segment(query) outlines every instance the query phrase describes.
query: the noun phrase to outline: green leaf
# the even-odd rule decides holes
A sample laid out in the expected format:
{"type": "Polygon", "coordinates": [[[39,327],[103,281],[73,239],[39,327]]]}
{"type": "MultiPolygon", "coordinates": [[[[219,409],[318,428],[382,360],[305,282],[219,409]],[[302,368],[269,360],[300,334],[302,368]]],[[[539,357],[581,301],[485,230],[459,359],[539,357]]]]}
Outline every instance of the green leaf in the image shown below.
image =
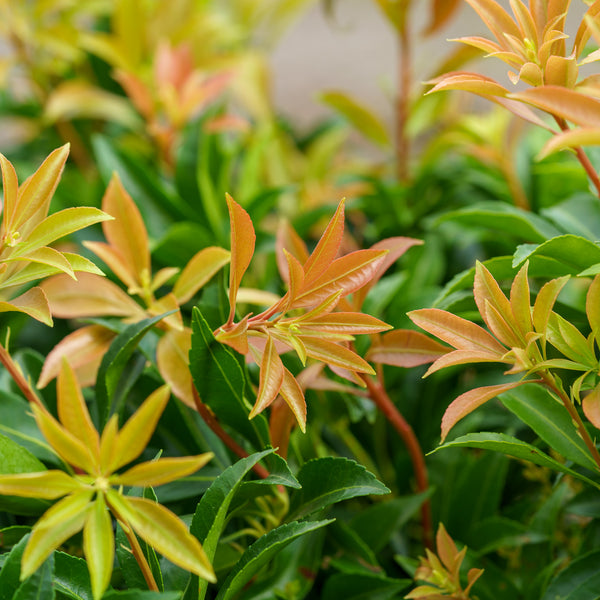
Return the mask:
{"type": "Polygon", "coordinates": [[[405,590],[412,584],[412,580],[406,579],[396,579],[374,575],[340,573],[328,578],[324,586],[321,596],[321,600],[338,600],[343,598],[345,600],[390,600],[393,598],[398,598],[400,593],[405,590]]]}
{"type": "Polygon", "coordinates": [[[249,421],[248,416],[251,406],[246,396],[246,385],[245,374],[239,360],[229,348],[216,341],[208,324],[198,309],[194,307],[192,319],[192,347],[190,351],[190,369],[194,382],[203,402],[210,407],[222,424],[231,427],[250,441],[258,450],[269,444],[269,434],[266,418],[262,414],[249,421]]]}
{"type": "Polygon", "coordinates": [[[96,400],[100,422],[99,430],[104,426],[113,409],[119,382],[128,361],[143,337],[150,329],[164,318],[176,311],[171,311],[161,315],[134,323],[126,327],[112,342],[109,349],[102,359],[98,372],[96,382],[96,400]]]}
{"type": "Polygon", "coordinates": [[[600,239],[600,208],[597,197],[587,193],[580,193],[565,201],[543,210],[541,214],[553,221],[554,225],[566,233],[577,235],[586,238],[592,242],[600,239]]]}
{"type": "Polygon", "coordinates": [[[504,406],[535,431],[535,433],[555,451],[577,464],[596,472],[598,468],[590,453],[576,429],[566,408],[561,404],[544,388],[535,384],[529,384],[503,394],[499,398],[504,406]]]}
{"type": "Polygon", "coordinates": [[[570,234],[566,234],[551,239],[539,245],[525,244],[518,246],[513,258],[513,266],[517,267],[527,260],[534,269],[540,262],[544,262],[548,277],[558,277],[564,275],[576,275],[600,261],[600,246],[582,237],[570,234]]]}
{"type": "Polygon", "coordinates": [[[496,233],[502,232],[518,239],[533,243],[540,243],[561,234],[561,231],[534,213],[523,210],[510,205],[497,202],[480,202],[463,209],[449,212],[444,214],[435,221],[436,225],[448,221],[481,229],[484,228],[489,229],[496,233]]]}
{"type": "MultiPolygon", "coordinates": [[[[489,432],[481,432],[462,436],[440,446],[429,454],[432,454],[444,449],[454,447],[470,447],[499,452],[511,457],[528,461],[534,464],[559,472],[568,474],[596,487],[600,487],[597,483],[569,468],[544,453],[536,447],[506,434],[489,432]]],[[[504,400],[504,395],[499,399],[504,400]]]]}
{"type": "Polygon", "coordinates": [[[0,548],[7,548],[15,545],[26,535],[31,531],[31,527],[24,525],[13,525],[0,529],[0,548]]]}
{"type": "MultiPolygon", "coordinates": [[[[214,558],[218,542],[224,527],[227,514],[231,502],[243,479],[253,467],[263,458],[273,453],[272,448],[240,460],[226,469],[211,485],[198,504],[189,530],[201,543],[208,558],[212,563],[214,558]]],[[[198,595],[194,590],[198,590],[198,577],[192,577],[185,596],[202,600],[206,594],[207,586],[203,586],[198,595]]]]}
{"type": "Polygon", "coordinates": [[[361,465],[351,460],[340,457],[325,457],[311,460],[305,463],[298,474],[298,480],[302,486],[301,490],[296,491],[291,498],[290,509],[288,520],[299,519],[337,502],[355,497],[369,495],[381,495],[390,493],[389,489],[379,481],[361,465]]]}
{"type": "Polygon", "coordinates": [[[93,600],[89,573],[86,562],[83,558],[78,558],[62,552],[54,551],[55,564],[54,573],[54,583],[58,591],[66,596],[75,600],[93,600]]]}
{"type": "MultiPolygon", "coordinates": [[[[5,435],[0,434],[0,474],[13,474],[46,471],[46,467],[28,450],[5,435]]],[[[44,512],[50,506],[49,502],[31,498],[24,498],[9,496],[0,496],[0,509],[14,514],[25,515],[38,515],[44,512]]]]}
{"type": "Polygon", "coordinates": [[[55,596],[55,587],[53,584],[54,560],[53,553],[44,562],[36,572],[23,581],[12,598],[12,600],[54,600],[55,596]]]}
{"type": "Polygon", "coordinates": [[[119,591],[109,591],[103,595],[102,600],[180,600],[181,596],[181,592],[177,591],[158,592],[150,591],[144,591],[135,589],[137,590],[119,591]]]}
{"type": "Polygon", "coordinates": [[[0,572],[0,600],[12,600],[14,595],[21,583],[20,580],[21,558],[29,539],[29,534],[22,538],[18,544],[14,546],[8,555],[0,572]]]}
{"type": "Polygon", "coordinates": [[[600,596],[600,573],[598,570],[598,562],[600,559],[600,551],[594,551],[576,559],[557,575],[550,584],[541,600],[597,600],[600,596]]]}
{"type": "Polygon", "coordinates": [[[358,131],[370,141],[381,146],[389,146],[390,142],[386,127],[375,114],[366,107],[355,100],[346,94],[336,91],[328,91],[320,94],[321,101],[328,105],[350,122],[358,131]]]}
{"type": "Polygon", "coordinates": [[[215,600],[229,600],[235,597],[261,568],[270,560],[276,556],[282,549],[297,538],[327,525],[334,520],[323,520],[314,522],[308,521],[287,523],[276,528],[264,535],[248,548],[228,575],[227,579],[223,583],[215,600]]]}

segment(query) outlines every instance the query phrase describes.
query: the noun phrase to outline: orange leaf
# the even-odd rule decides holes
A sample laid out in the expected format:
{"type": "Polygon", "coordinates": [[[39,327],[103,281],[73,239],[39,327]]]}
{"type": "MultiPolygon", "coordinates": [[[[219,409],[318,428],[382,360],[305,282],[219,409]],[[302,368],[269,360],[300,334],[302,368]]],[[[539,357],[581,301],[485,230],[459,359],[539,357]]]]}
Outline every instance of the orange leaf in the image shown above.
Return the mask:
{"type": "Polygon", "coordinates": [[[4,155],[0,154],[0,164],[2,172],[3,193],[4,197],[3,202],[3,213],[2,226],[4,234],[10,233],[10,224],[14,218],[14,213],[17,202],[18,186],[18,181],[15,169],[11,163],[6,159],[4,155]]]}
{"type": "Polygon", "coordinates": [[[107,350],[116,334],[103,326],[97,325],[91,325],[79,329],[63,338],[51,351],[46,358],[37,385],[40,390],[58,375],[63,357],[68,357],[78,379],[79,383],[82,387],[93,384],[95,380],[95,376],[103,356],[107,350]]]}
{"type": "Polygon", "coordinates": [[[25,313],[47,325],[52,326],[53,322],[51,313],[47,298],[44,290],[39,287],[34,287],[9,302],[0,301],[0,312],[8,312],[15,311],[25,313]]]}
{"type": "Polygon", "coordinates": [[[429,363],[450,352],[450,348],[419,332],[408,330],[397,330],[384,334],[370,349],[366,358],[372,362],[407,368],[429,363]]]}
{"type": "Polygon", "coordinates": [[[343,199],[339,204],[335,213],[314,250],[304,264],[305,280],[307,284],[311,283],[328,269],[338,253],[344,229],[344,216],[345,200],[343,199]]]}
{"type": "Polygon", "coordinates": [[[582,19],[574,40],[574,50],[578,59],[585,48],[585,47],[591,35],[589,24],[589,20],[594,20],[600,13],[600,0],[596,0],[588,9],[582,19]]]}
{"type": "MultiPolygon", "coordinates": [[[[118,253],[122,260],[123,267],[128,273],[131,279],[142,289],[149,283],[151,268],[147,231],[139,211],[131,197],[124,188],[117,174],[115,172],[108,186],[102,201],[102,208],[105,212],[114,217],[114,221],[105,221],[102,227],[106,238],[109,243],[118,253]]],[[[128,286],[132,287],[127,281],[128,286]]]]}
{"type": "Polygon", "coordinates": [[[510,94],[509,98],[515,99],[524,102],[544,111],[585,127],[600,127],[600,100],[591,97],[571,89],[553,85],[547,85],[529,89],[517,93],[510,94]]]}
{"type": "Polygon", "coordinates": [[[460,90],[474,93],[485,96],[498,96],[503,97],[508,95],[509,91],[494,80],[488,77],[474,73],[466,72],[452,72],[439,77],[429,83],[435,83],[435,85],[427,94],[445,90],[460,90]]]}
{"type": "Polygon", "coordinates": [[[47,296],[53,314],[62,318],[72,318],[109,315],[113,316],[134,317],[142,320],[146,315],[145,311],[117,285],[103,277],[93,274],[81,273],[76,282],[65,275],[56,275],[44,281],[40,286],[47,296]]]}
{"type": "Polygon", "coordinates": [[[231,251],[229,293],[230,305],[230,311],[228,320],[228,324],[233,323],[237,293],[242,278],[248,267],[254,253],[255,243],[256,236],[252,222],[247,212],[237,203],[233,199],[228,193],[226,196],[230,219],[231,235],[231,251]]]}
{"type": "Polygon", "coordinates": [[[276,258],[279,272],[283,281],[289,282],[288,265],[284,253],[284,249],[291,254],[303,265],[309,259],[309,254],[306,245],[291,225],[285,220],[278,228],[276,238],[276,258]]]}
{"type": "Polygon", "coordinates": [[[497,39],[502,44],[504,40],[504,34],[511,35],[520,39],[521,33],[517,26],[508,13],[494,0],[466,0],[477,13],[497,39]]]}
{"type": "Polygon", "coordinates": [[[287,308],[291,304],[298,295],[304,284],[305,279],[304,274],[304,270],[301,264],[296,257],[284,248],[282,251],[287,262],[287,269],[286,271],[289,290],[288,293],[287,308]]]}
{"type": "Polygon", "coordinates": [[[513,360],[506,359],[493,352],[485,351],[463,350],[455,350],[440,357],[430,366],[424,376],[425,377],[432,373],[447,367],[456,365],[483,362],[499,362],[512,364],[513,360]]]}
{"type": "Polygon", "coordinates": [[[503,384],[482,387],[471,390],[462,394],[454,400],[446,410],[442,419],[441,434],[441,442],[443,443],[451,428],[464,417],[489,400],[494,398],[504,392],[523,384],[523,382],[512,382],[503,384]]]}
{"type": "Polygon", "coordinates": [[[430,21],[423,33],[423,35],[430,35],[436,32],[445,26],[455,13],[460,5],[460,0],[432,0],[430,11],[431,16],[430,21]]]}
{"type": "Polygon", "coordinates": [[[268,336],[265,348],[263,354],[260,367],[260,382],[256,401],[249,415],[250,419],[261,413],[266,408],[275,400],[281,388],[284,377],[284,366],[276,350],[271,336],[268,336]]]}
{"type": "Polygon", "coordinates": [[[332,262],[317,279],[310,279],[306,277],[304,286],[301,292],[293,302],[291,307],[296,308],[310,306],[321,302],[328,297],[339,291],[344,295],[350,294],[364,285],[373,277],[387,253],[383,250],[359,250],[341,257],[332,262]]]}
{"type": "Polygon", "coordinates": [[[283,398],[279,398],[271,407],[269,422],[269,427],[271,442],[274,448],[276,448],[278,454],[286,459],[290,434],[296,420],[293,412],[283,398]]]}
{"type": "Polygon", "coordinates": [[[354,293],[353,304],[357,311],[361,307],[368,292],[391,266],[410,248],[416,245],[422,245],[424,241],[412,238],[398,236],[398,237],[387,238],[378,242],[371,247],[371,250],[386,250],[388,251],[384,259],[380,264],[376,272],[367,284],[354,293]]]}
{"type": "Polygon", "coordinates": [[[596,428],[600,429],[600,389],[598,386],[582,399],[582,405],[583,411],[586,417],[596,428]]]}
{"type": "Polygon", "coordinates": [[[355,353],[342,345],[322,339],[309,337],[298,336],[304,345],[308,356],[316,359],[329,365],[337,366],[352,371],[361,373],[374,374],[373,370],[367,362],[355,353]]]}
{"type": "Polygon", "coordinates": [[[557,134],[548,141],[537,155],[536,159],[541,160],[553,153],[562,150],[574,148],[579,146],[594,145],[600,145],[600,127],[584,127],[557,134]]]}
{"type": "Polygon", "coordinates": [[[284,368],[284,374],[281,387],[279,392],[295,418],[302,432],[306,433],[306,425],[307,409],[303,391],[295,377],[289,370],[284,368]]]}
{"type": "Polygon", "coordinates": [[[249,352],[247,332],[248,330],[248,321],[249,315],[246,315],[240,322],[226,329],[220,327],[216,334],[215,338],[220,342],[228,345],[241,354],[245,355],[249,352]]]}
{"type": "Polygon", "coordinates": [[[508,351],[497,340],[481,327],[469,321],[439,309],[421,309],[407,313],[409,318],[418,326],[460,350],[481,351],[502,357],[508,351]]]}
{"type": "Polygon", "coordinates": [[[300,327],[300,331],[304,335],[307,331],[322,332],[325,338],[329,333],[340,334],[372,334],[391,329],[391,326],[370,315],[354,312],[335,312],[318,316],[305,320],[300,318],[296,321],[300,327]]]}
{"type": "Polygon", "coordinates": [[[124,258],[117,248],[103,242],[84,241],[83,245],[90,250],[105,263],[108,267],[127,287],[129,293],[139,293],[140,289],[139,285],[124,258]]]}

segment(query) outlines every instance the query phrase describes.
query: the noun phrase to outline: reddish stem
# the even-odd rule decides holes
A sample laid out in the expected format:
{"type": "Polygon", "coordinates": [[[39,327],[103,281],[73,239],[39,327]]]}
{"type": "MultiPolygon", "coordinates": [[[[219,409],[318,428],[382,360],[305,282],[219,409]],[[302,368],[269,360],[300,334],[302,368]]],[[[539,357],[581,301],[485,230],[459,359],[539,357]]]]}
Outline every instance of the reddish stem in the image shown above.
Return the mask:
{"type": "MultiPolygon", "coordinates": [[[[391,400],[381,382],[377,381],[366,375],[360,375],[366,384],[371,398],[400,436],[407,447],[412,463],[419,492],[426,492],[429,487],[427,469],[424,456],[418,440],[413,430],[391,400]]],[[[421,507],[421,515],[423,530],[424,546],[433,550],[433,540],[431,510],[429,499],[425,499],[421,507]]]]}
{"type": "Polygon", "coordinates": [[[25,397],[28,401],[43,408],[43,404],[42,403],[29,383],[23,375],[21,371],[6,349],[0,343],[0,361],[5,367],[25,397]]]}
{"type": "MultiPolygon", "coordinates": [[[[586,172],[597,191],[597,193],[600,197],[600,178],[588,157],[580,145],[574,148],[577,157],[580,163],[586,172]]],[[[570,129],[565,120],[554,115],[555,120],[562,131],[569,131],[570,129]]]]}
{"type": "MultiPolygon", "coordinates": [[[[194,385],[192,385],[192,391],[196,407],[203,419],[210,428],[223,442],[228,448],[241,458],[247,458],[249,455],[221,426],[209,407],[204,404],[200,398],[198,393],[194,385]]],[[[265,479],[269,476],[269,472],[260,464],[255,464],[252,468],[259,478],[265,479]]]]}

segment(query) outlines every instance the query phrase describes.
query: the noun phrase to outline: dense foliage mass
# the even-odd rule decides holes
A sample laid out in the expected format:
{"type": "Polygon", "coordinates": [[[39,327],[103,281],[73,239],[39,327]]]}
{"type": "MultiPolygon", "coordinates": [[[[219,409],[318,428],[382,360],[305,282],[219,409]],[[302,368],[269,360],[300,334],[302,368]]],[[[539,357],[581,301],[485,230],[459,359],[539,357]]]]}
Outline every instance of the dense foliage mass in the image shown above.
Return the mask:
{"type": "MultiPolygon", "coordinates": [[[[276,113],[267,85],[269,51],[289,24],[317,0],[103,0],[28,2],[0,1],[0,32],[3,48],[0,97],[2,201],[0,252],[0,600],[155,600],[379,599],[600,600],[600,153],[600,49],[600,0],[429,0],[426,29],[417,31],[411,0],[373,0],[399,41],[394,133],[369,107],[339,89],[320,94],[332,117],[306,133],[276,113]],[[442,30],[463,9],[475,11],[488,34],[463,36],[428,75],[412,73],[423,39],[442,30]],[[497,58],[510,68],[505,83],[485,75],[487,63],[497,58]],[[493,108],[470,110],[472,93],[491,101],[493,108]]],[[[334,19],[342,0],[322,0],[321,9],[334,19]]]]}

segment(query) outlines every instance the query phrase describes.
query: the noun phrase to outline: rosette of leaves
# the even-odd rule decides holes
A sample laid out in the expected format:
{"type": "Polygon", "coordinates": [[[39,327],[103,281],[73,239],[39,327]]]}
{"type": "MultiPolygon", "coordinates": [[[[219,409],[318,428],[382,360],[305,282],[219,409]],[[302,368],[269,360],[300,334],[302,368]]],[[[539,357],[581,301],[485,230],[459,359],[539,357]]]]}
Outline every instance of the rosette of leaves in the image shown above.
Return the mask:
{"type": "MultiPolygon", "coordinates": [[[[157,366],[165,381],[171,385],[174,395],[190,406],[194,406],[187,356],[191,345],[191,331],[183,322],[179,307],[190,300],[207,281],[229,261],[229,251],[219,247],[207,247],[197,252],[180,272],[178,268],[166,267],[153,274],[148,234],[139,210],[115,173],[102,200],[102,208],[116,217],[114,221],[104,224],[103,231],[107,242],[87,242],[86,246],[103,261],[126,287],[127,292],[111,281],[94,274],[87,275],[74,282],[61,275],[46,280],[42,285],[54,314],[62,318],[78,318],[103,316],[118,317],[127,322],[135,322],[176,310],[159,324],[164,333],[157,344],[157,366]],[[176,277],[171,291],[157,299],[155,292],[176,277]],[[141,299],[141,305],[132,297],[141,299]]],[[[101,360],[117,333],[102,325],[96,324],[82,327],[64,338],[48,355],[37,386],[43,387],[57,375],[63,355],[72,357],[74,369],[82,385],[93,385],[101,360]]]]}
{"type": "Polygon", "coordinates": [[[83,530],[83,549],[89,569],[94,599],[100,599],[110,582],[115,551],[115,544],[111,513],[125,533],[150,589],[158,589],[135,534],[172,562],[209,581],[215,581],[214,572],[199,542],[172,512],[152,500],[124,495],[123,486],[145,487],[162,485],[195,472],[213,458],[211,453],[185,457],[169,457],[136,464],[122,473],[117,473],[124,466],[136,460],[146,447],[171,395],[168,386],[163,386],[151,394],[119,430],[117,414],[111,416],[100,436],[93,424],[74,373],[65,359],[62,364],[57,383],[57,401],[58,421],[42,404],[32,403],[31,408],[37,424],[52,449],[64,463],[68,470],[51,470],[0,476],[0,494],[59,501],[47,510],[34,526],[22,558],[20,579],[25,579],[37,570],[51,553],[79,531],[83,530]]]}
{"type": "Polygon", "coordinates": [[[2,220],[0,227],[0,312],[13,311],[22,312],[48,325],[52,325],[52,316],[46,295],[41,287],[31,287],[23,293],[19,293],[21,289],[35,281],[61,272],[68,281],[76,281],[76,271],[103,280],[102,272],[90,261],[76,254],[60,251],[50,246],[56,240],[95,223],[112,219],[107,213],[92,207],[82,207],[68,208],[49,215],[51,199],[58,184],[69,153],[69,146],[65,145],[53,151],[32,176],[20,185],[14,167],[4,156],[0,154],[0,165],[2,172],[3,193],[2,220]]]}
{"type": "MultiPolygon", "coordinates": [[[[356,334],[375,334],[391,327],[372,316],[360,312],[344,297],[354,293],[354,301],[358,307],[364,298],[362,287],[380,276],[382,268],[387,267],[386,256],[390,250],[385,247],[357,251],[338,257],[344,226],[344,200],[340,204],[311,255],[297,235],[290,238],[289,250],[281,248],[284,277],[288,284],[288,290],[279,300],[257,315],[248,314],[235,322],[236,300],[241,280],[254,255],[255,235],[251,219],[241,206],[228,195],[227,199],[231,225],[231,257],[229,289],[230,311],[228,321],[215,331],[215,338],[250,358],[260,366],[260,380],[256,401],[250,413],[250,418],[260,414],[281,395],[303,432],[306,424],[306,405],[302,388],[293,374],[283,364],[280,354],[293,349],[304,365],[309,358],[329,366],[336,372],[364,388],[361,374],[374,374],[372,367],[354,351],[351,344],[356,334]]],[[[400,253],[412,245],[405,240],[400,253]]],[[[397,258],[397,248],[393,255],[397,258]]]]}
{"type": "Polygon", "coordinates": [[[509,78],[514,83],[523,82],[532,87],[522,91],[512,92],[492,78],[472,72],[456,71],[447,73],[433,80],[433,91],[456,89],[475,93],[500,104],[518,116],[543,127],[549,128],[529,107],[534,107],[553,116],[561,131],[550,130],[556,135],[543,150],[542,155],[561,148],[579,146],[583,144],[598,143],[600,126],[600,102],[598,98],[598,75],[592,74],[580,80],[580,66],[600,60],[600,54],[597,50],[585,55],[586,45],[592,36],[600,38],[598,22],[600,4],[597,0],[590,5],[580,22],[571,48],[567,49],[565,26],[569,12],[570,0],[547,2],[543,0],[531,0],[528,6],[520,0],[509,0],[514,18],[495,0],[466,0],[478,14],[492,34],[494,39],[478,36],[468,36],[456,40],[484,51],[510,65],[509,78]],[[577,129],[571,131],[569,123],[576,125],[577,129]]]}

